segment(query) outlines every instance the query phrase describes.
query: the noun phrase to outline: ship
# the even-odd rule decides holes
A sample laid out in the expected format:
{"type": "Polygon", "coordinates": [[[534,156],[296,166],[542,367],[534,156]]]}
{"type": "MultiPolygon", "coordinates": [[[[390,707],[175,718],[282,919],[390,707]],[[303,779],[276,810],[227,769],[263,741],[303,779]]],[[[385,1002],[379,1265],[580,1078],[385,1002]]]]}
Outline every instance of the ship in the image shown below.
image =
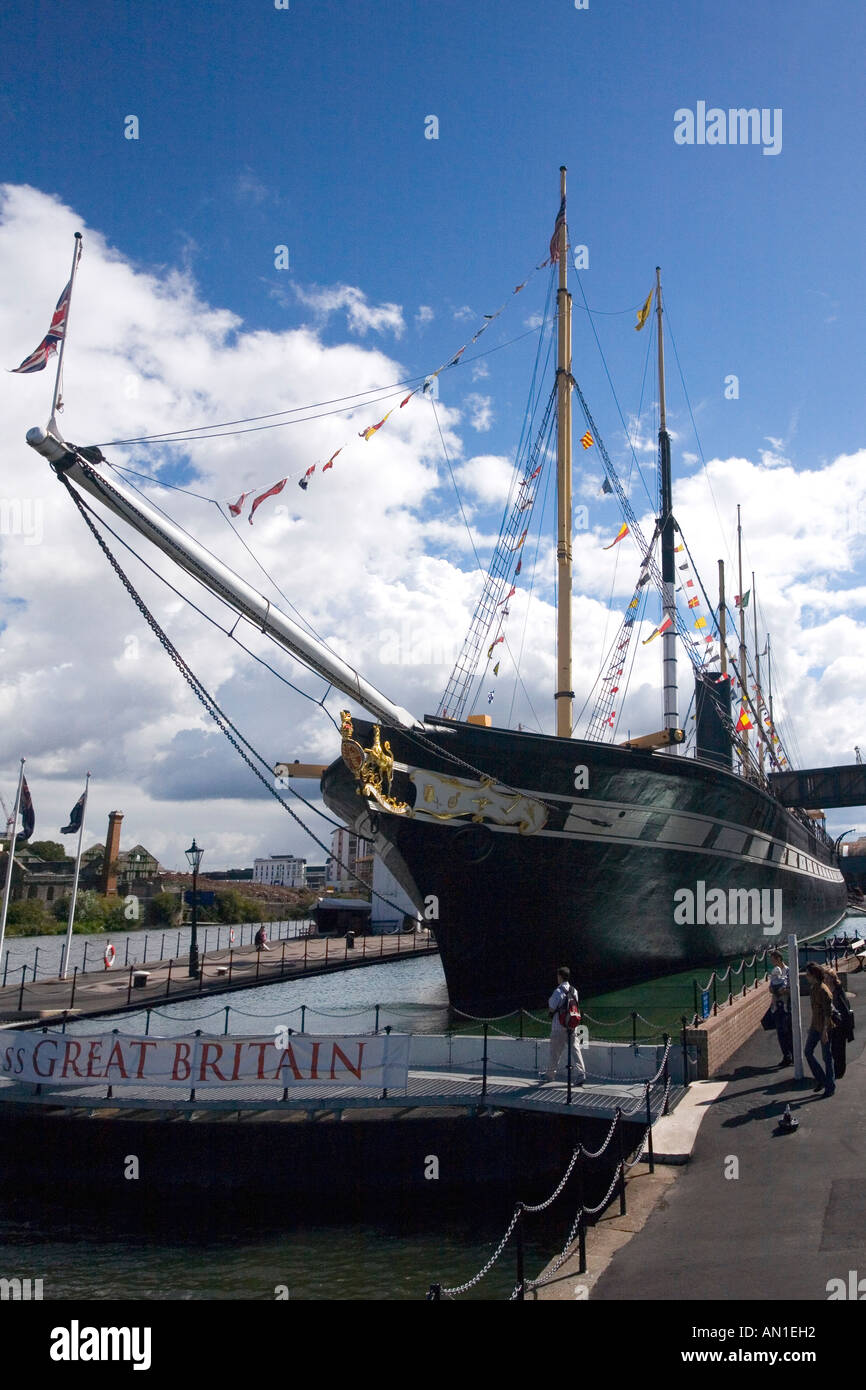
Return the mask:
{"type": "Polygon", "coordinates": [[[645,538],[572,368],[572,300],[567,280],[566,168],[560,168],[560,209],[550,247],[551,274],[555,277],[557,361],[547,414],[556,436],[557,546],[557,679],[554,735],[494,727],[490,716],[464,712],[474,683],[493,659],[520,564],[535,479],[543,465],[546,417],[512,497],[465,644],[435,714],[419,717],[395,703],[137,493],[99,472],[102,454],[66,442],[52,413],[48,427],[29,430],[26,441],[48,460],[82,510],[86,493],[143,535],[247,620],[346,695],[338,753],[321,775],[321,792],[327,808],[374,847],[436,937],[452,1007],[466,1016],[489,1018],[543,1003],[559,966],[566,964],[584,996],[785,942],[789,934],[812,939],[833,929],[846,914],[847,890],[833,843],[818,816],[783,806],[773,793],[768,771],[784,766],[771,693],[765,698],[755,637],[755,668],[747,654],[744,601],[739,608],[739,648],[729,654],[722,563],[718,608],[711,607],[712,636],[695,633],[690,604],[676,598],[687,545],[674,514],[665,396],[663,302],[660,272],[638,319],[648,322],[654,297],[658,356],[658,514],[653,537],[645,538]],[[572,398],[580,401],[589,440],[602,454],[608,491],[616,495],[641,558],[633,596],[623,616],[584,738],[575,735],[572,633],[572,398]],[[650,591],[660,597],[661,621],[646,642],[661,638],[662,728],[613,743],[622,703],[621,686],[641,607],[650,591]],[[688,736],[679,712],[678,650],[688,658],[695,713],[688,736]]]}

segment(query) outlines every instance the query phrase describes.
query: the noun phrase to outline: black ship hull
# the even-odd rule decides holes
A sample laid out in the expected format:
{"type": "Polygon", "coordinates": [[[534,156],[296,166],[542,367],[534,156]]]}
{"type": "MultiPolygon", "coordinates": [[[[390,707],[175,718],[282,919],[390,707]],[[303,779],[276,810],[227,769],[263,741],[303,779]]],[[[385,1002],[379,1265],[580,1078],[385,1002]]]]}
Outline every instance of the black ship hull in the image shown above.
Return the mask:
{"type": "MultiPolygon", "coordinates": [[[[829,840],[757,785],[705,761],[584,741],[482,728],[445,719],[429,721],[421,734],[382,726],[381,737],[394,761],[387,780],[358,777],[344,758],[329,766],[321,780],[325,804],[374,845],[436,933],[452,1006],[468,1014],[490,1015],[544,1004],[559,965],[568,964],[582,994],[594,993],[786,941],[790,931],[802,938],[830,929],[844,916],[848,893],[829,840]]],[[[353,748],[376,746],[372,723],[356,721],[353,748]]]]}

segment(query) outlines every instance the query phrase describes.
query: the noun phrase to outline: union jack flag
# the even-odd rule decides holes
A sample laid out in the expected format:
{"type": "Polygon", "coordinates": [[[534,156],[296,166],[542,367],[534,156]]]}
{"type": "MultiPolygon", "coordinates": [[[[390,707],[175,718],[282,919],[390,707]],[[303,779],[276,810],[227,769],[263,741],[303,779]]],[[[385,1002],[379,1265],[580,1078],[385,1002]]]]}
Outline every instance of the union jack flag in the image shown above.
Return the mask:
{"type": "Polygon", "coordinates": [[[45,369],[50,355],[57,351],[57,345],[65,336],[72,282],[70,278],[57,303],[48,332],[40,344],[18,367],[11,370],[17,373],[28,374],[45,369]]]}

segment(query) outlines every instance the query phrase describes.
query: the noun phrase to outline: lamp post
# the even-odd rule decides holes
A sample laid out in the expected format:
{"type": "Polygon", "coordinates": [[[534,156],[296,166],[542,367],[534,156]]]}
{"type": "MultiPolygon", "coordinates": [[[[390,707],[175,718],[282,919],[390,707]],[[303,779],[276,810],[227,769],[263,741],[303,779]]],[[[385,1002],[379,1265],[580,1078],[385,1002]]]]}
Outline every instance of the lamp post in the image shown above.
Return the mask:
{"type": "Polygon", "coordinates": [[[192,898],[191,933],[189,955],[189,978],[197,978],[199,971],[199,962],[197,936],[197,879],[198,871],[204,850],[197,846],[194,838],[192,844],[185,852],[192,874],[193,885],[192,898]]]}

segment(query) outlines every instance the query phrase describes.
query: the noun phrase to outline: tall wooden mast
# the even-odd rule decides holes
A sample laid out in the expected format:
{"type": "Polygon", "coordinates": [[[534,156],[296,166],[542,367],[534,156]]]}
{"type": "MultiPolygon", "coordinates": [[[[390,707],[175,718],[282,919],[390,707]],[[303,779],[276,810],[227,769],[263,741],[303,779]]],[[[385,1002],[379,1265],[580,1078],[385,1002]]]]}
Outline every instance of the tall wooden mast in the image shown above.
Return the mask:
{"type": "Polygon", "coordinates": [[[573,721],[572,636],[572,452],[571,373],[572,354],[571,331],[572,300],[567,288],[567,228],[565,218],[566,166],[560,167],[561,212],[558,241],[559,286],[557,300],[558,324],[557,395],[557,539],[558,589],[556,723],[557,737],[571,737],[573,721]]]}
{"type": "MultiPolygon", "coordinates": [[[[676,640],[675,555],[674,551],[675,533],[672,509],[671,456],[670,437],[666,428],[664,345],[662,319],[663,309],[659,267],[657,267],[656,299],[658,342],[659,428],[660,527],[663,589],[663,620],[669,620],[669,625],[663,633],[663,724],[666,729],[675,730],[679,727],[678,706],[676,640]]],[[[666,751],[676,755],[678,750],[676,742],[672,742],[666,751]]]]}

